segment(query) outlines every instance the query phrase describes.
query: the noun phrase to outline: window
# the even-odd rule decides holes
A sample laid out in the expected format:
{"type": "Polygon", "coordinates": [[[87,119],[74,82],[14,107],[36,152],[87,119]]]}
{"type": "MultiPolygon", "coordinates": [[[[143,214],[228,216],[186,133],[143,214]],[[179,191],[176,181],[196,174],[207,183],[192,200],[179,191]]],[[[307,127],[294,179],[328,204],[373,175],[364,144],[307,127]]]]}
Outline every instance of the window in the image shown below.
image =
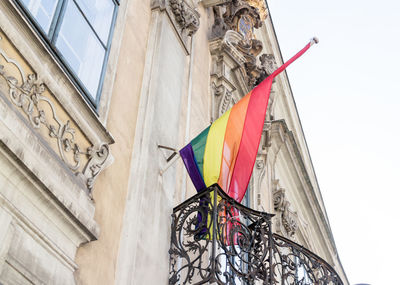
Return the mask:
{"type": "Polygon", "coordinates": [[[117,7],[117,0],[17,0],[23,9],[44,38],[51,49],[60,60],[77,85],[95,108],[99,100],[105,69],[110,47],[112,30],[115,19],[117,7]]]}

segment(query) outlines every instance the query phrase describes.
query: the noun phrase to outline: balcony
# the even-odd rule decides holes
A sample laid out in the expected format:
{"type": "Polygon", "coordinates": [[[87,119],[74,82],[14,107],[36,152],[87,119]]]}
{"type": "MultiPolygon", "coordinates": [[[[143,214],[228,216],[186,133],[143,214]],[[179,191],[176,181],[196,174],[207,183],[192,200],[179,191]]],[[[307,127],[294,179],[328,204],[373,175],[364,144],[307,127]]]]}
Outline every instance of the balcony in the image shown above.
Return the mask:
{"type": "Polygon", "coordinates": [[[169,284],[228,284],[232,285],[253,284],[271,285],[280,284],[296,285],[321,284],[344,284],[339,276],[329,264],[313,253],[296,243],[272,232],[271,227],[272,214],[255,211],[238,203],[228,196],[218,185],[214,184],[202,192],[192,197],[173,209],[172,215],[170,257],[170,273],[169,284]]]}

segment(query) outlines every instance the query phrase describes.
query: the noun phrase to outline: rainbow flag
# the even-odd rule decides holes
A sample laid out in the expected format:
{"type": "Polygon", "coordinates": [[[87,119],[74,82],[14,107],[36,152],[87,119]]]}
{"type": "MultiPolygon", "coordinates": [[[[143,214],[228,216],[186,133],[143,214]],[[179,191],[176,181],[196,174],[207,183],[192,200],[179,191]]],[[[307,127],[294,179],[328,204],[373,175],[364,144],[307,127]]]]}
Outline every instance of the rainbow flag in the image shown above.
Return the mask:
{"type": "Polygon", "coordinates": [[[272,84],[275,77],[284,70],[289,65],[308,50],[312,44],[318,41],[314,38],[306,46],[288,61],[280,67],[245,96],[229,110],[216,120],[180,151],[181,158],[182,158],[189,175],[195,187],[198,192],[216,183],[231,197],[240,203],[244,196],[252,173],[260,141],[272,84]]]}

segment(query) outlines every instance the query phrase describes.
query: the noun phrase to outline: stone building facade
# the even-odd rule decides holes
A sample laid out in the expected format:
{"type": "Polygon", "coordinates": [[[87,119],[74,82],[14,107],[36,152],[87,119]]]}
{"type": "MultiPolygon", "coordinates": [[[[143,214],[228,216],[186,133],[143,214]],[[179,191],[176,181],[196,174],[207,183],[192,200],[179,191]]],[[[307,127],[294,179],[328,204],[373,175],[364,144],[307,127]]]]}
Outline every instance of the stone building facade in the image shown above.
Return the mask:
{"type": "MultiPolygon", "coordinates": [[[[167,284],[169,272],[170,218],[173,207],[195,194],[182,163],[168,158],[213,121],[221,115],[283,62],[266,2],[262,0],[95,0],[5,0],[0,2],[0,284],[167,284]]],[[[274,84],[247,201],[249,207],[274,214],[274,230],[302,245],[325,259],[339,274],[344,282],[348,283],[340,262],[286,73],[278,76],[274,84]]]]}

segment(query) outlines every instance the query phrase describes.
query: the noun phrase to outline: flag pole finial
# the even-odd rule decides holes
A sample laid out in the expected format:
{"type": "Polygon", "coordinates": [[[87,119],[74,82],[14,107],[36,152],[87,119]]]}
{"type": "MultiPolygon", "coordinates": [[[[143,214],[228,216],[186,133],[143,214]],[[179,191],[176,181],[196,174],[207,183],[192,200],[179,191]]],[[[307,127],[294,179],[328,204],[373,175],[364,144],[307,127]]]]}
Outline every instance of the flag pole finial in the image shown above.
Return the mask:
{"type": "Polygon", "coordinates": [[[311,46],[314,44],[318,44],[319,43],[319,39],[317,37],[313,37],[310,41],[311,46]]]}

